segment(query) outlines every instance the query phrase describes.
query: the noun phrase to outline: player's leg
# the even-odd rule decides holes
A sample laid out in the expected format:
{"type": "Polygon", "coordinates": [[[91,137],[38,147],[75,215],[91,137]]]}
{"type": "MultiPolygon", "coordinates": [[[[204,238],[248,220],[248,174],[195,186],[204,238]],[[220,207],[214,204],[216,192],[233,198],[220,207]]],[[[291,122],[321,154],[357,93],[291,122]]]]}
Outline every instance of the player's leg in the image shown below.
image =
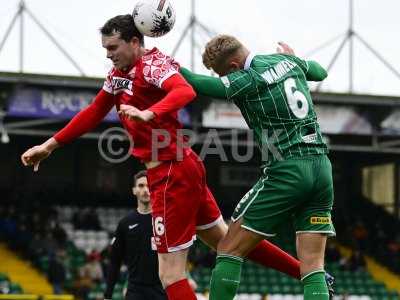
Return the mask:
{"type": "Polygon", "coordinates": [[[186,272],[186,265],[187,261],[188,249],[185,249],[170,253],[158,253],[159,263],[159,269],[160,279],[170,300],[197,299],[193,291],[188,282],[186,272]]]}
{"type": "Polygon", "coordinates": [[[148,169],[148,175],[149,187],[151,195],[154,239],[159,255],[159,273],[161,281],[166,291],[169,300],[194,300],[196,297],[188,282],[186,275],[186,264],[188,248],[192,245],[196,235],[196,217],[199,204],[199,200],[195,197],[187,197],[189,191],[196,195],[200,193],[196,188],[197,184],[191,184],[190,180],[200,180],[201,174],[192,168],[192,166],[185,157],[184,160],[165,163],[155,168],[148,169]]]}
{"type": "Polygon", "coordinates": [[[324,260],[324,254],[327,237],[325,234],[311,233],[298,233],[296,239],[296,246],[298,255],[300,262],[300,267],[302,276],[302,280],[304,288],[304,300],[320,300],[329,299],[329,295],[328,288],[325,281],[324,260]]]}
{"type": "Polygon", "coordinates": [[[229,226],[227,234],[223,237],[218,246],[217,252],[218,252],[216,265],[212,273],[210,288],[210,300],[230,300],[234,298],[236,294],[240,281],[241,273],[241,266],[244,258],[264,237],[261,235],[247,230],[241,227],[243,221],[239,220],[236,222],[232,222],[229,226]]]}
{"type": "Polygon", "coordinates": [[[335,231],[331,219],[331,212],[333,204],[333,189],[331,165],[327,156],[317,156],[311,160],[299,162],[299,168],[304,171],[304,177],[308,176],[313,182],[313,187],[308,194],[305,194],[302,200],[303,204],[301,208],[295,213],[296,242],[297,252],[300,262],[300,266],[304,291],[304,300],[325,299],[329,299],[329,294],[327,285],[325,280],[324,259],[325,246],[328,235],[335,235],[335,231]]]}
{"type": "Polygon", "coordinates": [[[238,204],[232,216],[232,223],[225,238],[221,242],[217,249],[219,254],[216,267],[212,274],[211,295],[211,300],[230,300],[234,297],[240,277],[240,273],[242,258],[249,254],[261,240],[270,236],[274,236],[279,225],[288,222],[299,203],[297,200],[298,194],[310,189],[311,182],[306,182],[306,186],[300,186],[303,175],[300,169],[292,167],[292,162],[288,161],[284,161],[275,164],[264,171],[263,175],[253,188],[244,196],[238,204]],[[221,290],[221,286],[226,287],[221,290]]]}
{"type": "MultiPolygon", "coordinates": [[[[216,250],[218,243],[227,234],[228,227],[223,219],[218,217],[221,215],[215,199],[207,187],[205,187],[205,197],[200,206],[198,213],[197,234],[200,239],[212,249],[216,250]]],[[[300,262],[292,256],[270,242],[263,239],[248,255],[247,258],[267,268],[272,268],[299,280],[300,280],[300,262]]]]}

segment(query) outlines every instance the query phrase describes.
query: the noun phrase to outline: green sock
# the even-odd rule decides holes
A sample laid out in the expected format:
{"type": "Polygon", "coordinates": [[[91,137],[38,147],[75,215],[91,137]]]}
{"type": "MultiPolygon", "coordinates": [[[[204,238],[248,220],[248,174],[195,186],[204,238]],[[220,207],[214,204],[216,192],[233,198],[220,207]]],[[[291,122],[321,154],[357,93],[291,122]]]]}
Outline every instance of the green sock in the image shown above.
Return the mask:
{"type": "Polygon", "coordinates": [[[212,273],[210,287],[211,287],[209,300],[231,300],[235,297],[240,281],[241,271],[241,267],[243,262],[242,258],[233,256],[225,255],[218,255],[216,265],[212,273]]]}
{"type": "Polygon", "coordinates": [[[325,279],[325,271],[323,270],[318,270],[320,271],[315,271],[308,274],[301,279],[302,282],[304,287],[304,300],[328,300],[329,298],[329,294],[325,279]]]}

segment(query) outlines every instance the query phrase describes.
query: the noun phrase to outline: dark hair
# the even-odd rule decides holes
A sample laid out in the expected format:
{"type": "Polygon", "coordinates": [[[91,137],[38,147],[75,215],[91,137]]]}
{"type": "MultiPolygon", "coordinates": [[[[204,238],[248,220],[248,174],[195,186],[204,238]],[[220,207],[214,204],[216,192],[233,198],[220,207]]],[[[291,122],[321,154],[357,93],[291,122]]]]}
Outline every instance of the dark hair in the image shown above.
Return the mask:
{"type": "Polygon", "coordinates": [[[141,46],[144,46],[144,35],[139,32],[134,23],[133,15],[127,14],[125,15],[119,15],[112,18],[108,20],[100,30],[101,34],[106,36],[111,35],[117,32],[120,33],[120,38],[127,42],[130,42],[134,36],[135,37],[138,38],[141,46]]]}
{"type": "Polygon", "coordinates": [[[147,172],[146,170],[142,170],[140,171],[134,175],[133,186],[137,186],[136,185],[137,180],[143,177],[147,177],[147,172]]]}

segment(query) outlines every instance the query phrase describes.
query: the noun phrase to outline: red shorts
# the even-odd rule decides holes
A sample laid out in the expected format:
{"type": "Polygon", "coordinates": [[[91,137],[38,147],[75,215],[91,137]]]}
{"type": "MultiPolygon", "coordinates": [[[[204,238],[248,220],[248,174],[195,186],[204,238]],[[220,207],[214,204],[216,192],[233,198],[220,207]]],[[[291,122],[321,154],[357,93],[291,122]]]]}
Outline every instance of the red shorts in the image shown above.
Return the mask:
{"type": "Polygon", "coordinates": [[[154,240],[159,253],[167,253],[181,250],[190,247],[196,238],[196,230],[202,230],[210,228],[217,224],[222,218],[221,213],[213,196],[207,187],[205,169],[203,164],[199,157],[191,150],[188,150],[182,161],[167,161],[156,167],[147,170],[147,174],[152,207],[153,227],[154,240]]]}

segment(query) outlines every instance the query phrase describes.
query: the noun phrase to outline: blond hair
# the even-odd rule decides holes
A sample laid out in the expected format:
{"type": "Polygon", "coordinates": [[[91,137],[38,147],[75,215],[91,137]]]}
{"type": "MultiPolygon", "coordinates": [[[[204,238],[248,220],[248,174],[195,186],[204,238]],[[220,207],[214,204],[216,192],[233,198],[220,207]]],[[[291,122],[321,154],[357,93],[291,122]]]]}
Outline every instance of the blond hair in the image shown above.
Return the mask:
{"type": "Polygon", "coordinates": [[[243,48],[243,45],[235,37],[228,35],[218,35],[208,42],[206,46],[205,50],[202,56],[204,65],[207,69],[211,69],[215,70],[226,66],[228,58],[234,54],[236,54],[239,49],[243,48]]]}

